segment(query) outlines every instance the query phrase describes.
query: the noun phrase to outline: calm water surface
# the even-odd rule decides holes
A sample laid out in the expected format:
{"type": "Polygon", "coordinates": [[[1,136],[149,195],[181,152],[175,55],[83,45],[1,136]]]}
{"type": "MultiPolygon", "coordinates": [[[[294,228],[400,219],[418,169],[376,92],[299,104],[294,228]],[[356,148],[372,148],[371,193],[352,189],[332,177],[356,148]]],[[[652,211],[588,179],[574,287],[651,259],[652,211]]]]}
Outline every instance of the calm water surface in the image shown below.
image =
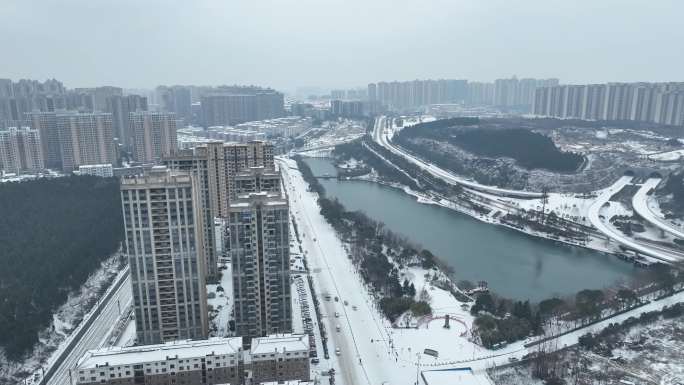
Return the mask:
{"type": "MultiPolygon", "coordinates": [[[[374,219],[384,222],[389,229],[404,236],[434,253],[453,268],[458,279],[466,279],[474,282],[482,280],[487,281],[491,289],[506,297],[536,301],[555,295],[569,295],[586,288],[601,288],[612,284],[619,280],[628,280],[638,272],[634,267],[611,256],[580,248],[562,245],[546,240],[531,237],[509,229],[484,223],[470,217],[442,207],[418,203],[414,198],[397,189],[366,181],[338,181],[334,179],[320,179],[329,197],[337,197],[348,210],[361,210],[374,219]]],[[[328,158],[309,158],[305,161],[316,175],[335,174],[335,168],[328,158]]]]}

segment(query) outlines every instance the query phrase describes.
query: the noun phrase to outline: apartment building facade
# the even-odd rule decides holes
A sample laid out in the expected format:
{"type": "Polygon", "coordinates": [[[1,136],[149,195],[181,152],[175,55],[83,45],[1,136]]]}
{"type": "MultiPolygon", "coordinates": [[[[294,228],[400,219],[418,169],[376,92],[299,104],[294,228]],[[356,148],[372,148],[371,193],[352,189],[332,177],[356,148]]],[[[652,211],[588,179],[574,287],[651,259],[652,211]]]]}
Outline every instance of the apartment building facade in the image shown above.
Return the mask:
{"type": "Polygon", "coordinates": [[[35,172],[45,169],[41,137],[39,131],[25,127],[19,128],[11,127],[4,130],[0,130],[0,170],[7,172],[17,173],[26,172],[35,172]]]}
{"type": "Polygon", "coordinates": [[[605,84],[573,85],[561,85],[536,89],[533,113],[540,116],[591,120],[625,120],[647,122],[670,125],[684,125],[684,83],[609,83],[605,84]]]}
{"type": "Polygon", "coordinates": [[[129,117],[130,131],[134,132],[134,142],[133,151],[135,160],[139,162],[156,162],[175,153],[177,149],[177,135],[176,118],[174,113],[167,113],[141,111],[137,112],[130,112],[129,117]]]}
{"type": "Polygon", "coordinates": [[[289,211],[288,202],[278,194],[270,194],[266,192],[258,192],[240,196],[231,203],[227,219],[228,239],[225,243],[232,263],[233,290],[236,331],[240,336],[259,337],[275,333],[287,333],[291,331],[292,325],[291,299],[289,273],[289,211]]]}
{"type": "Polygon", "coordinates": [[[184,340],[161,344],[121,348],[117,347],[88,351],[79,361],[71,374],[77,385],[92,385],[99,384],[134,385],[138,384],[159,385],[177,384],[182,385],[195,385],[199,384],[214,385],[222,384],[243,385],[254,385],[272,381],[308,381],[310,377],[310,369],[305,335],[276,335],[258,339],[252,342],[253,349],[242,350],[243,337],[221,338],[211,338],[201,341],[184,340]]]}
{"type": "Polygon", "coordinates": [[[56,127],[58,133],[62,167],[63,171],[73,171],[81,165],[94,164],[116,164],[117,158],[113,140],[112,121],[112,115],[108,113],[79,113],[65,112],[56,114],[56,127]]]}
{"type": "Polygon", "coordinates": [[[246,143],[208,143],[190,150],[181,150],[174,155],[163,159],[163,163],[172,169],[190,172],[196,175],[199,179],[201,200],[201,208],[204,214],[205,223],[204,242],[208,245],[206,254],[208,277],[214,277],[217,273],[217,257],[215,248],[216,240],[215,234],[212,229],[215,217],[227,218],[229,210],[229,202],[237,197],[236,181],[235,176],[239,173],[253,167],[262,167],[267,170],[275,170],[274,157],[274,149],[271,143],[259,141],[254,141],[246,143]]]}
{"type": "Polygon", "coordinates": [[[137,341],[141,344],[151,344],[187,338],[206,338],[208,334],[208,314],[205,282],[206,266],[203,237],[205,220],[200,203],[200,189],[198,179],[191,174],[168,170],[165,166],[156,166],[141,177],[121,178],[121,194],[125,231],[125,248],[129,262],[136,320],[137,341]]]}

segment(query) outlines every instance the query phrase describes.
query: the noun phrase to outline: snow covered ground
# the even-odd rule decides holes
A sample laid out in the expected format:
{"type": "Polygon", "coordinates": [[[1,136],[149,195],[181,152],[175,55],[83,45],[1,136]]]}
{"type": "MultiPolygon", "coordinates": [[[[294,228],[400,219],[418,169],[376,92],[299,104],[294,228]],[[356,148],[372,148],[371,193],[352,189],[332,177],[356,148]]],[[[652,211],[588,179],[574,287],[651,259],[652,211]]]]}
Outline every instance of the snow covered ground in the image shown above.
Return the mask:
{"type": "Polygon", "coordinates": [[[651,198],[647,194],[650,190],[655,189],[657,185],[661,182],[661,178],[650,178],[644,183],[634,196],[632,200],[632,204],[636,212],[643,218],[652,224],[666,232],[670,233],[680,238],[684,239],[684,229],[668,221],[663,217],[656,214],[656,213],[660,214],[660,210],[657,207],[657,201],[654,199],[648,199],[651,198]]]}
{"type": "MultiPolygon", "coordinates": [[[[523,347],[526,341],[519,341],[497,351],[487,350],[469,341],[468,333],[472,326],[473,319],[461,303],[448,293],[432,285],[425,277],[426,271],[419,269],[409,269],[402,272],[406,278],[411,278],[418,292],[424,287],[431,296],[431,305],[434,310],[433,319],[420,322],[417,329],[396,329],[380,314],[371,294],[358,275],[347,255],[345,247],[332,228],[320,214],[315,194],[307,191],[307,185],[296,168],[296,162],[286,159],[281,161],[285,185],[290,197],[291,212],[295,217],[303,240],[302,244],[305,251],[318,293],[328,293],[339,297],[339,301],[321,301],[328,316],[324,320],[327,329],[331,330],[340,324],[340,333],[331,333],[330,350],[340,349],[340,356],[331,355],[330,365],[342,376],[335,379],[342,384],[402,384],[414,382],[417,371],[452,368],[472,368],[472,377],[486,380],[486,368],[507,364],[510,357],[519,358],[535,349],[523,347]],[[451,329],[443,329],[443,317],[446,313],[453,317],[451,329]],[[436,358],[423,354],[425,348],[438,351],[440,357],[436,358]],[[335,312],[339,313],[339,318],[329,316],[335,312]]],[[[558,347],[575,345],[580,335],[600,330],[613,322],[620,322],[627,318],[684,300],[684,292],[656,301],[612,318],[556,338],[558,347]]],[[[453,383],[442,379],[444,384],[453,383]]]]}
{"type": "Polygon", "coordinates": [[[220,270],[222,274],[221,279],[219,284],[207,284],[208,303],[212,308],[214,317],[211,321],[210,330],[215,330],[215,332],[210,332],[211,336],[225,337],[231,335],[229,328],[229,322],[232,318],[233,297],[232,282],[232,266],[229,262],[221,265],[220,270]],[[220,286],[223,290],[221,291],[217,290],[220,286]]]}
{"type": "Polygon", "coordinates": [[[665,251],[652,245],[646,246],[625,235],[606,222],[609,217],[600,214],[603,212],[608,215],[611,213],[604,210],[611,209],[616,206],[615,202],[610,202],[608,208],[604,207],[612,196],[618,192],[632,181],[633,176],[623,176],[610,187],[602,191],[598,198],[592,204],[589,210],[588,217],[591,223],[603,233],[620,244],[661,261],[670,262],[677,262],[682,258],[673,252],[665,251]],[[601,218],[607,219],[605,221],[601,218]]]}
{"type": "Polygon", "coordinates": [[[664,161],[675,161],[679,160],[684,159],[684,149],[675,150],[666,152],[662,152],[653,154],[647,154],[648,158],[653,160],[664,161]]]}
{"type": "Polygon", "coordinates": [[[4,355],[0,351],[0,382],[15,383],[19,381],[15,376],[35,372],[39,373],[51,365],[63,351],[70,340],[70,336],[76,331],[82,321],[97,303],[101,294],[119,273],[119,255],[117,254],[104,261],[98,270],[93,273],[79,289],[68,296],[67,301],[54,312],[52,324],[42,331],[39,335],[39,340],[29,358],[20,363],[12,363],[5,360],[4,355]]]}
{"type": "MultiPolygon", "coordinates": [[[[418,292],[425,287],[432,298],[431,303],[436,318],[448,314],[454,316],[451,329],[442,329],[443,320],[439,318],[426,322],[418,329],[396,329],[380,314],[368,290],[353,267],[343,244],[330,226],[319,213],[315,195],[306,191],[307,187],[293,161],[287,160],[287,167],[282,167],[286,187],[290,196],[291,212],[295,215],[305,251],[318,293],[328,293],[340,300],[321,301],[325,315],[324,322],[331,338],[329,344],[331,353],[340,348],[340,355],[331,354],[330,365],[342,376],[337,378],[337,383],[348,384],[380,384],[386,381],[391,384],[406,384],[408,378],[415,378],[418,359],[421,355],[421,367],[435,364],[421,354],[425,348],[439,350],[440,361],[446,360],[455,361],[470,358],[474,354],[481,355],[485,350],[468,341],[466,333],[472,325],[472,318],[450,294],[426,282],[424,275],[426,271],[419,269],[405,270],[406,277],[411,277],[418,292]],[[335,331],[339,324],[340,332],[335,331]]],[[[482,370],[473,375],[483,376],[482,370]]]]}

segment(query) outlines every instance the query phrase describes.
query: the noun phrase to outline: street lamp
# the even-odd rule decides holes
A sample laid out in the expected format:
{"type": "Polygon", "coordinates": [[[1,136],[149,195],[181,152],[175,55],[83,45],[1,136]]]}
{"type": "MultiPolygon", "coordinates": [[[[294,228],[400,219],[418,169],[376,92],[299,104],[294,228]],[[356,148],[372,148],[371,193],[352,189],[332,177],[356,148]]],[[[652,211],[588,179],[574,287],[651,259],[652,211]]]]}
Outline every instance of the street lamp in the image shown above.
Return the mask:
{"type": "Polygon", "coordinates": [[[420,357],[421,357],[420,353],[416,353],[417,359],[416,368],[416,380],[415,385],[419,385],[419,375],[420,361],[420,357]]]}

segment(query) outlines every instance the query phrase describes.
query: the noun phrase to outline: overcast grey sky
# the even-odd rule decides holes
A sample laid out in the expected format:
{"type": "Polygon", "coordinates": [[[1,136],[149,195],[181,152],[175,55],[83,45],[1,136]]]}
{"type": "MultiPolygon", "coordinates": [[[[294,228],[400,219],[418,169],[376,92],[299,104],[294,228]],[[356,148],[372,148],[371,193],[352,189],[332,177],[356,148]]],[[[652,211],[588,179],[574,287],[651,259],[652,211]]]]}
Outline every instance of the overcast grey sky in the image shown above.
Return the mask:
{"type": "Polygon", "coordinates": [[[409,80],[419,78],[462,78],[488,81],[501,77],[558,77],[565,83],[620,81],[684,81],[684,0],[671,0],[267,0],[0,0],[0,77],[45,79],[53,76],[69,87],[104,85],[151,88],[159,84],[256,84],[290,90],[298,86],[351,87],[382,80],[409,80]]]}

